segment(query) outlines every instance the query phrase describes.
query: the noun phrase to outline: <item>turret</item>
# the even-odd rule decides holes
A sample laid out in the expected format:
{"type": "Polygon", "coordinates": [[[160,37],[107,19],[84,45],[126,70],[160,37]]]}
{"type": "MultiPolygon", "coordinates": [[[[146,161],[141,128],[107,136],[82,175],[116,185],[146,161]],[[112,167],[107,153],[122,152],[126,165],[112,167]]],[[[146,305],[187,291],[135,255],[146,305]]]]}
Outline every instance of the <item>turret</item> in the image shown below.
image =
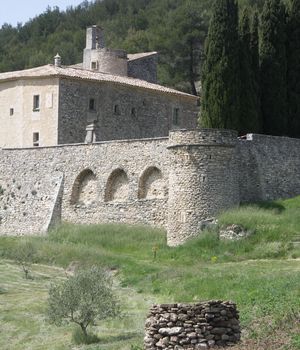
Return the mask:
{"type": "Polygon", "coordinates": [[[103,29],[94,25],[94,26],[87,28],[86,37],[86,48],[84,49],[83,60],[83,68],[85,69],[97,71],[110,74],[123,76],[127,76],[127,55],[126,51],[122,50],[114,50],[106,48],[105,47],[104,33],[103,29]]]}
{"type": "Polygon", "coordinates": [[[234,153],[237,138],[237,134],[233,131],[228,130],[206,129],[201,129],[190,131],[184,130],[170,131],[169,145],[168,149],[171,156],[169,182],[168,225],[167,234],[168,245],[175,246],[183,243],[188,239],[200,233],[203,226],[203,221],[213,217],[222,210],[235,206],[239,204],[239,191],[234,153]]]}

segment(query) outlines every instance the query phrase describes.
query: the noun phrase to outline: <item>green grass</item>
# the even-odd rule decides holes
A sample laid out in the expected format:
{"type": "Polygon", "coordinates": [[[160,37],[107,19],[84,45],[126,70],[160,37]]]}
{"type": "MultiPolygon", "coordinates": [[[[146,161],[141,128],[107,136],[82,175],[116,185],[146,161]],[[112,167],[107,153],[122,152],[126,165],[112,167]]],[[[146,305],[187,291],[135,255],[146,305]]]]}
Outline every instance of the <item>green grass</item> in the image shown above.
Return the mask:
{"type": "MultiPolygon", "coordinates": [[[[67,224],[63,225],[46,236],[25,238],[34,245],[38,253],[36,263],[67,267],[71,261],[77,261],[82,265],[101,265],[110,270],[115,270],[119,284],[118,288],[124,297],[125,307],[129,314],[127,319],[114,321],[96,329],[97,335],[102,339],[99,344],[82,347],[82,349],[129,349],[132,344],[141,344],[142,340],[144,318],[150,302],[188,302],[210,299],[229,299],[237,302],[241,317],[241,322],[249,338],[262,338],[287,324],[292,326],[294,332],[295,319],[300,315],[300,249],[291,244],[293,237],[300,233],[300,196],[289,200],[249,205],[224,213],[219,218],[219,226],[225,226],[236,222],[255,233],[242,241],[230,242],[219,241],[215,232],[207,232],[179,247],[173,248],[167,247],[165,231],[145,227],[133,227],[121,225],[101,225],[79,226],[67,224]],[[154,260],[153,247],[158,247],[157,255],[154,260]]],[[[39,349],[39,341],[50,341],[42,349],[60,349],[58,342],[72,347],[70,328],[53,328],[43,318],[49,280],[55,278],[63,278],[63,272],[55,267],[43,267],[36,265],[36,269],[47,269],[46,278],[27,281],[23,279],[16,266],[4,261],[9,267],[0,274],[0,307],[6,306],[6,316],[0,311],[0,317],[7,317],[9,326],[4,332],[6,337],[0,336],[0,349],[4,348],[10,338],[15,342],[13,349],[25,349],[24,344],[30,349],[39,349]],[[16,315],[28,304],[28,318],[37,322],[26,322],[26,317],[16,315]],[[42,320],[42,330],[37,324],[42,320]],[[28,294],[21,293],[28,288],[28,294]],[[51,343],[52,336],[56,342],[51,343]],[[30,295],[28,303],[25,299],[30,295]]],[[[0,258],[11,259],[16,246],[21,238],[0,237],[0,258]]],[[[288,331],[285,336],[289,345],[284,349],[297,349],[300,338],[288,331]]]]}

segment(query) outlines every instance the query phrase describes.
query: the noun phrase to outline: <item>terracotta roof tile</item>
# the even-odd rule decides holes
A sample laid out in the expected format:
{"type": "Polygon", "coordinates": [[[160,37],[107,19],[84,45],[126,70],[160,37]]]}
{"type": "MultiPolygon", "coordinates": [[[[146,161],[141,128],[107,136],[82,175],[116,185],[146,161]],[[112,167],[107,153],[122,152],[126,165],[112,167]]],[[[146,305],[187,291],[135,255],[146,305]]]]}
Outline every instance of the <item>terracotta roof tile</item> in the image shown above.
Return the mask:
{"type": "Polygon", "coordinates": [[[44,66],[18,71],[0,73],[0,82],[5,81],[22,79],[31,78],[54,77],[62,77],[79,79],[102,82],[109,82],[124,85],[138,87],[145,89],[159,91],[165,93],[186,97],[197,99],[197,97],[195,96],[156,84],[150,83],[146,81],[127,77],[114,75],[82,69],[72,66],[68,66],[56,67],[50,64],[44,66]]]}

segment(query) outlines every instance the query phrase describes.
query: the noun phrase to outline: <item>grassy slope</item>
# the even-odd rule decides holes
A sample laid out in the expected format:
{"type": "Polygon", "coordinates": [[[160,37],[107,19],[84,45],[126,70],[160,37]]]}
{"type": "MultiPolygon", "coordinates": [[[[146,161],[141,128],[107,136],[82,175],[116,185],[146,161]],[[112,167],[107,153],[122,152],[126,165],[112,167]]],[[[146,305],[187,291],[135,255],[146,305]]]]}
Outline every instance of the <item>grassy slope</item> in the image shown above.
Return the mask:
{"type": "MultiPolygon", "coordinates": [[[[281,327],[282,333],[278,337],[284,340],[285,345],[279,346],[278,341],[273,349],[300,349],[300,339],[295,335],[289,336],[293,332],[300,331],[295,321],[300,310],[300,275],[299,248],[294,248],[290,243],[294,235],[300,232],[300,196],[294,199],[256,206],[248,206],[223,214],[219,220],[221,224],[238,223],[256,231],[251,237],[239,242],[220,242],[212,232],[190,241],[182,247],[170,248],[166,246],[164,233],[158,230],[109,225],[83,227],[68,225],[63,226],[46,237],[29,237],[39,251],[38,262],[66,267],[70,262],[75,260],[87,265],[100,264],[111,269],[117,269],[123,292],[127,297],[129,289],[133,293],[128,302],[127,309],[140,310],[121,322],[120,327],[118,321],[111,327],[99,329],[100,335],[113,336],[112,329],[117,342],[107,339],[109,345],[86,347],[96,349],[130,349],[130,345],[142,340],[142,320],[151,301],[163,302],[200,300],[214,298],[231,299],[237,302],[241,315],[241,320],[248,337],[267,338],[281,327]],[[153,257],[153,247],[157,247],[157,258],[153,257]],[[282,329],[287,319],[287,328],[291,326],[292,330],[282,329]]],[[[0,348],[4,348],[10,338],[16,341],[14,349],[24,349],[24,344],[28,344],[28,349],[40,349],[31,344],[39,344],[39,338],[50,341],[42,349],[61,349],[52,339],[60,340],[65,347],[71,347],[69,335],[66,328],[58,329],[43,322],[40,326],[20,320],[18,313],[25,307],[28,294],[34,299],[28,302],[33,311],[26,311],[31,319],[42,320],[48,280],[39,278],[27,283],[22,283],[14,265],[2,268],[0,279],[0,289],[8,290],[0,297],[1,314],[9,328],[4,331],[5,337],[0,336],[0,348]],[[18,307],[14,309],[12,300],[19,299],[18,307]],[[28,288],[29,292],[24,294],[21,288],[28,288]],[[12,317],[11,321],[7,323],[6,319],[12,317]],[[9,280],[19,279],[18,283],[9,280]]],[[[18,240],[10,237],[0,237],[0,255],[5,258],[9,258],[18,240]]],[[[60,270],[42,267],[49,270],[48,277],[60,276],[60,270]]],[[[248,349],[257,349],[252,343],[248,349]]],[[[273,347],[263,345],[262,349],[273,347]]]]}

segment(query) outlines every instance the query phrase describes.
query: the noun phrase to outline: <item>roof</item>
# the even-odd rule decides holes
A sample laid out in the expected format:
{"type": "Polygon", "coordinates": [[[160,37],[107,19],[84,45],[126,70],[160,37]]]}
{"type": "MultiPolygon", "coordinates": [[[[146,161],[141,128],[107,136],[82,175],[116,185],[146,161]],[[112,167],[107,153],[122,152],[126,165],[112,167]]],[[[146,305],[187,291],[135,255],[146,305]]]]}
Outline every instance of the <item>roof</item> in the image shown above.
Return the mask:
{"type": "Polygon", "coordinates": [[[170,94],[197,99],[199,97],[156,84],[150,83],[143,80],[127,77],[86,70],[75,66],[66,66],[58,67],[50,64],[44,66],[18,71],[0,73],[0,82],[31,78],[57,77],[61,77],[93,81],[98,82],[109,82],[126,86],[138,87],[149,90],[157,91],[170,94]]]}
{"type": "Polygon", "coordinates": [[[144,58],[147,57],[154,56],[152,55],[156,55],[159,54],[155,51],[151,52],[140,53],[132,54],[128,54],[127,56],[129,61],[131,61],[144,58]]]}

